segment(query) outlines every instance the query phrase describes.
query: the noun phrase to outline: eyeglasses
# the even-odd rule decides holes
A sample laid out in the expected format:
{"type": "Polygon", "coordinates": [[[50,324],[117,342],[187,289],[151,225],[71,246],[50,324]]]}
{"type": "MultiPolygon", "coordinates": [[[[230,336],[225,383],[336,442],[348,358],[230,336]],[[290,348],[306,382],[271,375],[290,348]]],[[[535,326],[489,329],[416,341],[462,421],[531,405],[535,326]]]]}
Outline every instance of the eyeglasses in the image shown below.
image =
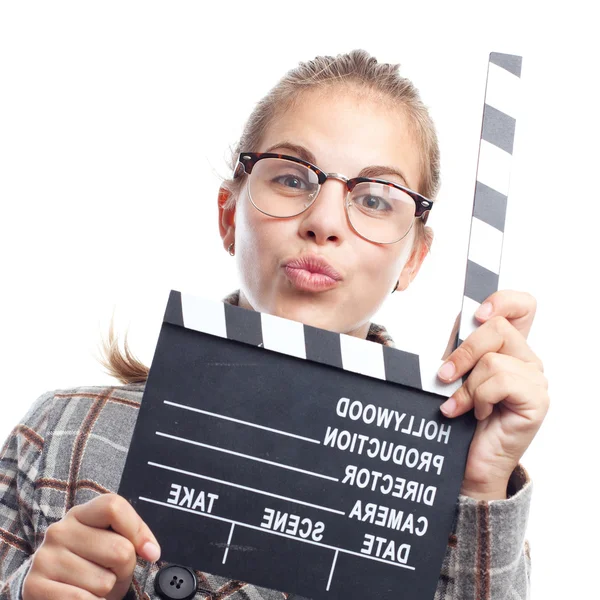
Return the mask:
{"type": "Polygon", "coordinates": [[[273,153],[248,153],[240,153],[234,172],[234,179],[248,173],[248,195],[255,208],[266,215],[278,218],[294,217],[306,211],[315,201],[323,184],[328,179],[336,179],[346,184],[345,209],[351,228],[360,236],[369,241],[382,244],[391,244],[402,240],[410,231],[416,218],[421,218],[425,224],[433,204],[431,200],[401,185],[384,180],[361,177],[349,179],[339,173],[326,173],[314,165],[297,157],[273,153]]]}

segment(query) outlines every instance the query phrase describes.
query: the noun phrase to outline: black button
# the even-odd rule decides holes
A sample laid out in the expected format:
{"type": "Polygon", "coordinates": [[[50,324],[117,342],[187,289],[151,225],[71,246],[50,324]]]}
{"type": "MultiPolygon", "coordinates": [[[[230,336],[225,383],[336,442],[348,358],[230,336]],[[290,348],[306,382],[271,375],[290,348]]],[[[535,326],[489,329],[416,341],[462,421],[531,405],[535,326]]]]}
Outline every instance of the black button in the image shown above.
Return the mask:
{"type": "Polygon", "coordinates": [[[161,598],[168,600],[190,600],[195,595],[197,586],[197,579],[195,573],[186,567],[175,565],[165,565],[159,569],[155,577],[154,584],[155,589],[161,598]]]}

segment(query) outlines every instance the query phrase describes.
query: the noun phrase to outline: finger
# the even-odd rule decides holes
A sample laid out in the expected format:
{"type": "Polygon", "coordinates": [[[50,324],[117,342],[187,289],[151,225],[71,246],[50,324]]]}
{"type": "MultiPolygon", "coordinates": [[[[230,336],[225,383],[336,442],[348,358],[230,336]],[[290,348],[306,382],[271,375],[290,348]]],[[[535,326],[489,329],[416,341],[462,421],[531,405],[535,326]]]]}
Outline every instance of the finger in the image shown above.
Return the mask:
{"type": "Polygon", "coordinates": [[[534,296],[529,293],[511,290],[499,290],[491,295],[484,301],[475,314],[479,320],[485,322],[495,316],[500,316],[504,317],[526,338],[528,337],[535,315],[537,308],[537,302],[534,296]]]}
{"type": "Polygon", "coordinates": [[[548,387],[547,380],[543,373],[532,363],[528,363],[509,355],[490,352],[482,356],[463,384],[469,394],[473,395],[474,391],[487,380],[499,373],[506,373],[513,374],[545,389],[548,387]]]}
{"type": "Polygon", "coordinates": [[[69,529],[68,536],[64,536],[62,543],[66,548],[75,554],[102,567],[110,569],[116,576],[118,581],[127,580],[132,574],[136,565],[136,553],[134,545],[125,537],[115,532],[84,525],[75,519],[73,524],[69,529]]]}
{"type": "Polygon", "coordinates": [[[520,419],[524,419],[530,422],[540,422],[547,411],[549,403],[545,378],[540,374],[532,373],[532,368],[521,363],[521,367],[511,370],[502,370],[494,372],[486,376],[476,372],[476,368],[465,383],[440,407],[445,416],[452,417],[457,417],[473,409],[475,417],[479,420],[487,419],[493,411],[493,406],[503,401],[508,409],[518,414],[520,419]]]}
{"type": "Polygon", "coordinates": [[[474,411],[477,419],[482,420],[488,417],[492,412],[494,406],[500,404],[519,416],[519,428],[531,430],[532,425],[539,427],[547,409],[547,393],[544,388],[515,373],[500,372],[485,381],[474,390],[474,411]]]}
{"type": "Polygon", "coordinates": [[[29,574],[24,581],[23,586],[23,598],[42,598],[50,600],[102,600],[102,598],[75,586],[54,581],[41,577],[31,577],[29,574]]]}
{"type": "Polygon", "coordinates": [[[130,541],[133,545],[137,553],[147,560],[155,563],[160,555],[160,546],[149,528],[126,499],[116,494],[104,494],[84,504],[75,506],[70,511],[76,519],[87,526],[104,529],[110,528],[130,541]]]}
{"type": "Polygon", "coordinates": [[[38,572],[47,581],[66,584],[90,593],[94,597],[102,598],[109,594],[117,580],[116,575],[108,569],[103,568],[80,557],[63,547],[54,547],[50,549],[40,549],[36,561],[41,565],[38,572]],[[51,556],[46,557],[49,553],[51,556]]]}
{"type": "Polygon", "coordinates": [[[471,370],[484,355],[491,352],[509,355],[526,362],[534,364],[543,373],[543,365],[541,361],[529,346],[523,336],[503,317],[493,317],[470,334],[466,340],[455,350],[451,354],[439,370],[438,374],[441,379],[449,382],[455,380],[471,370]]]}

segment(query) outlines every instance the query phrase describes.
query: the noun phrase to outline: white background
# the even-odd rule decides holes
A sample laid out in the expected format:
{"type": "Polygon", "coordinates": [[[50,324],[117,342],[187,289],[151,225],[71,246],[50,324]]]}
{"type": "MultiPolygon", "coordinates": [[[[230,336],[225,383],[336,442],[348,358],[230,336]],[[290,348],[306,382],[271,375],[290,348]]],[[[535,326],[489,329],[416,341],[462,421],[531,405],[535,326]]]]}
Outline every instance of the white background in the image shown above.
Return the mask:
{"type": "Polygon", "coordinates": [[[118,332],[128,330],[132,350],[149,365],[170,288],[221,298],[238,285],[233,261],[221,247],[217,229],[216,195],[226,156],[255,102],[297,61],[363,47],[383,62],[400,62],[429,105],[441,138],[443,187],[433,223],[438,243],[406,298],[397,299],[398,328],[437,347],[460,306],[466,239],[442,228],[472,201],[487,56],[490,51],[523,54],[523,103],[517,127],[500,287],[530,291],[540,302],[530,344],[544,361],[553,403],[545,423],[522,461],[535,481],[528,536],[533,550],[533,599],[589,597],[597,584],[599,524],[597,501],[599,395],[597,389],[599,325],[596,310],[598,266],[599,95],[597,81],[599,51],[593,15],[582,3],[485,2],[351,3],[229,2],[209,7],[199,2],[0,3],[0,249],[2,258],[0,439],[4,439],[34,399],[48,389],[113,383],[92,356],[115,307],[118,332]],[[400,317],[422,297],[429,297],[427,308],[443,325],[400,317]],[[451,246],[461,260],[443,258],[451,246]],[[457,276],[442,264],[462,265],[457,276]],[[431,280],[438,289],[423,293],[431,280]]]}

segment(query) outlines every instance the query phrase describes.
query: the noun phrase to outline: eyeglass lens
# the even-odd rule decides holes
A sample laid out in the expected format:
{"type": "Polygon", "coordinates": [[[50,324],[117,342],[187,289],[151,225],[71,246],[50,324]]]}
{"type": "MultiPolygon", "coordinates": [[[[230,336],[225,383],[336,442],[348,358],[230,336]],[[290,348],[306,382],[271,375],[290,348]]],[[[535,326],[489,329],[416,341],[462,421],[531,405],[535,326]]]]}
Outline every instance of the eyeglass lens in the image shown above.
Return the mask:
{"type": "MultiPolygon", "coordinates": [[[[305,166],[285,159],[273,158],[263,158],[254,165],[249,181],[249,191],[250,199],[257,208],[268,215],[276,217],[290,217],[300,214],[314,201],[319,190],[319,185],[316,173],[305,166]]],[[[415,206],[413,198],[401,190],[390,185],[370,182],[364,182],[356,185],[348,198],[347,211],[349,219],[354,229],[362,236],[370,240],[381,243],[390,243],[400,240],[409,232],[414,222],[415,206]]]]}

